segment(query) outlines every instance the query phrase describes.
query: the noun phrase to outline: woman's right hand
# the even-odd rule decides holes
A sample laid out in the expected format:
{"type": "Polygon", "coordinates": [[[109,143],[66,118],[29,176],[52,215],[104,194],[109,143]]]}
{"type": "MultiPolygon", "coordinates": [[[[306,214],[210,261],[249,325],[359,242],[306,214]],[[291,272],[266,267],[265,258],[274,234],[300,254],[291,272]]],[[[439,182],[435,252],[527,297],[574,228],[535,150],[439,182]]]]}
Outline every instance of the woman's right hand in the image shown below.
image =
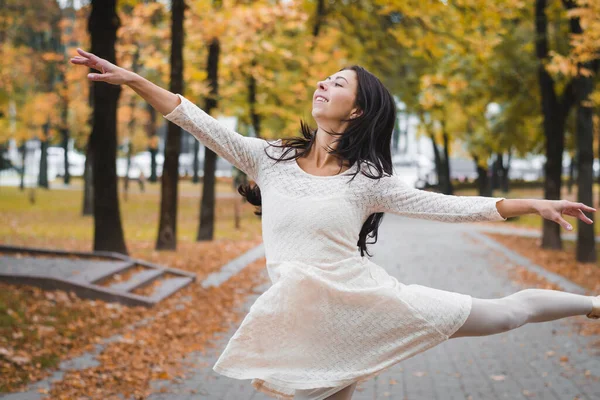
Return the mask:
{"type": "Polygon", "coordinates": [[[110,84],[117,85],[125,84],[129,82],[135,74],[132,72],[117,66],[104,59],[101,58],[91,53],[86,52],[79,48],[76,51],[81,55],[71,58],[70,62],[77,65],[83,65],[101,72],[100,74],[96,73],[88,73],[87,78],[93,81],[97,81],[106,82],[110,84]]]}

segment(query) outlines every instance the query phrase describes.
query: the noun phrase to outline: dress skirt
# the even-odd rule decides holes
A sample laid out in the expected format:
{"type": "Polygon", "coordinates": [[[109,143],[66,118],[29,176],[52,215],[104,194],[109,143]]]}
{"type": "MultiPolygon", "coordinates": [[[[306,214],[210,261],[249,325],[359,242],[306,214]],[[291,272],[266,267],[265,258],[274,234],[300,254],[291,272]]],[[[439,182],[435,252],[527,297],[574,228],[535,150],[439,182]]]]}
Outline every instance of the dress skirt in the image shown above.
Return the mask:
{"type": "Polygon", "coordinates": [[[331,263],[306,263],[298,261],[287,261],[266,264],[273,285],[259,296],[213,367],[216,372],[235,379],[251,379],[254,388],[280,399],[292,399],[296,393],[306,399],[321,400],[351,384],[369,379],[395,364],[445,341],[463,325],[470,312],[472,298],[467,295],[435,289],[413,284],[405,285],[390,275],[381,267],[364,257],[354,257],[331,263]]]}

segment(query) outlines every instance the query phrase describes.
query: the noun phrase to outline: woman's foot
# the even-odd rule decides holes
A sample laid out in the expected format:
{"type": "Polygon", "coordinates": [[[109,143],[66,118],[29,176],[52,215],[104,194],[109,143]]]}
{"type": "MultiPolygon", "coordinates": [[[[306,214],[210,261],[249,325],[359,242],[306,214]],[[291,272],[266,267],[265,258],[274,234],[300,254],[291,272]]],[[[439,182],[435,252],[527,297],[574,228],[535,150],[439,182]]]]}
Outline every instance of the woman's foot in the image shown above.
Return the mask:
{"type": "Polygon", "coordinates": [[[600,317],[600,294],[599,296],[593,297],[592,300],[592,311],[586,315],[588,316],[586,317],[593,319],[599,319],[600,317]]]}

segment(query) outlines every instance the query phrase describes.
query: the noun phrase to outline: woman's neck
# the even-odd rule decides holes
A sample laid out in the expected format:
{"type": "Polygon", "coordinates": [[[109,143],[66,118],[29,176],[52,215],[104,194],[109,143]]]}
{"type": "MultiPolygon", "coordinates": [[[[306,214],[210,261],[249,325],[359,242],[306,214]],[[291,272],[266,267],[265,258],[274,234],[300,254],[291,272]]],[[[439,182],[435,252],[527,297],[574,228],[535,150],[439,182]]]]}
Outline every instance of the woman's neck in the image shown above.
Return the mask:
{"type": "Polygon", "coordinates": [[[338,173],[346,171],[348,167],[343,165],[340,171],[340,162],[339,158],[329,153],[328,149],[333,149],[337,148],[337,144],[336,140],[340,136],[331,135],[322,129],[318,127],[315,139],[309,151],[301,157],[302,161],[301,162],[303,169],[308,170],[338,173]]]}

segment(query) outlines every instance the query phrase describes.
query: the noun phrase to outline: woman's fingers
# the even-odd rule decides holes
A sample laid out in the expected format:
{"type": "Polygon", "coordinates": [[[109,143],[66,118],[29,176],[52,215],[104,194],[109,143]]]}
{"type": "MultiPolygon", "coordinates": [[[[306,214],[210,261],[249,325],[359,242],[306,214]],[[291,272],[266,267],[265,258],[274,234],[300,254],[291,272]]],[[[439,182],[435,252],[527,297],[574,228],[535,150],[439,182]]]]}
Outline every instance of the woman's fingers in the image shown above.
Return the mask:
{"type": "Polygon", "coordinates": [[[560,216],[558,216],[555,221],[556,222],[563,227],[568,230],[572,230],[573,229],[571,225],[572,224],[570,224],[560,216]]]}
{"type": "Polygon", "coordinates": [[[579,211],[578,209],[578,218],[585,222],[589,224],[592,224],[593,222],[593,220],[586,216],[584,212],[580,209],[579,211]]]}
{"type": "Polygon", "coordinates": [[[594,212],[597,210],[594,208],[580,203],[581,208],[583,211],[590,212],[594,212]]]}
{"type": "Polygon", "coordinates": [[[109,82],[112,75],[113,74],[100,74],[90,73],[87,75],[88,79],[95,81],[100,81],[109,82]]]}
{"type": "Polygon", "coordinates": [[[84,65],[102,72],[103,73],[109,69],[109,62],[91,53],[85,51],[77,47],[77,51],[81,56],[75,56],[70,60],[75,64],[84,65]]]}
{"type": "Polygon", "coordinates": [[[102,59],[98,57],[92,53],[87,52],[81,49],[82,48],[77,48],[77,52],[82,56],[86,58],[88,58],[97,61],[102,59]]]}

